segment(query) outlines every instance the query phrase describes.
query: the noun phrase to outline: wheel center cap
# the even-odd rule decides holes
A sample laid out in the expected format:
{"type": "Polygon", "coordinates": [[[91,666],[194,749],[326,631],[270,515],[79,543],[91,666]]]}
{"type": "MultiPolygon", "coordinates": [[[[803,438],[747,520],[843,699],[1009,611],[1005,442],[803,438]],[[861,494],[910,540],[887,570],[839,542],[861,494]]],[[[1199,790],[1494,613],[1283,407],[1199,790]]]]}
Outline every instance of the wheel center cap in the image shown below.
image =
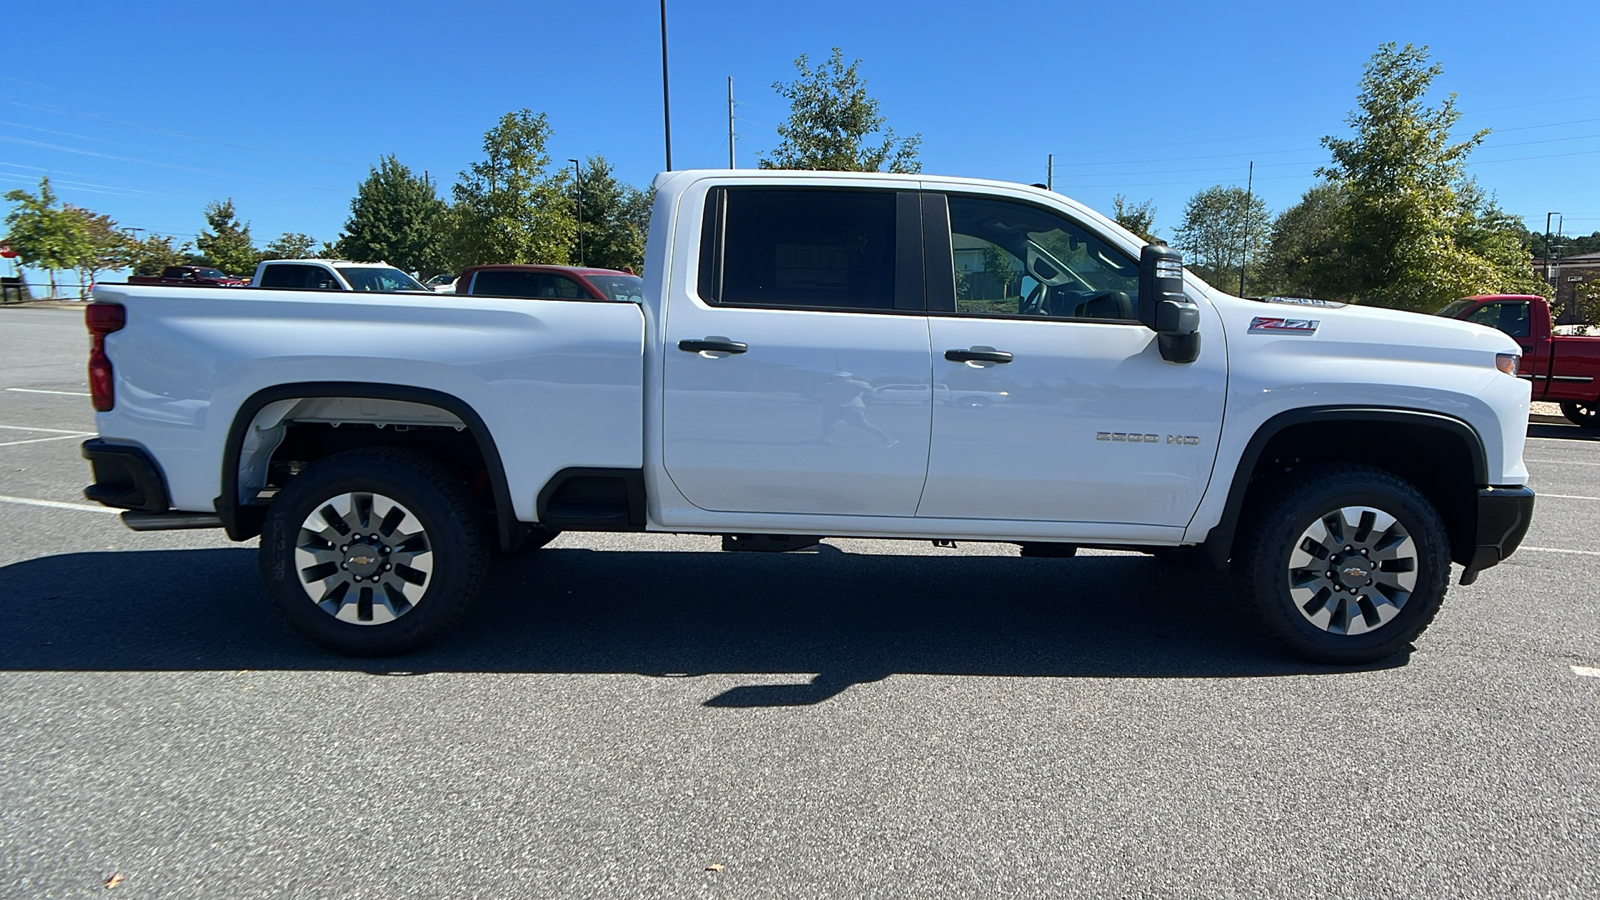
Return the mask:
{"type": "Polygon", "coordinates": [[[378,548],[364,543],[351,544],[346,554],[346,567],[352,574],[362,577],[370,576],[379,570],[383,560],[378,548]]]}
{"type": "Polygon", "coordinates": [[[1370,577],[1371,569],[1370,563],[1359,555],[1342,559],[1334,567],[1338,580],[1347,587],[1353,587],[1364,586],[1370,577]]]}

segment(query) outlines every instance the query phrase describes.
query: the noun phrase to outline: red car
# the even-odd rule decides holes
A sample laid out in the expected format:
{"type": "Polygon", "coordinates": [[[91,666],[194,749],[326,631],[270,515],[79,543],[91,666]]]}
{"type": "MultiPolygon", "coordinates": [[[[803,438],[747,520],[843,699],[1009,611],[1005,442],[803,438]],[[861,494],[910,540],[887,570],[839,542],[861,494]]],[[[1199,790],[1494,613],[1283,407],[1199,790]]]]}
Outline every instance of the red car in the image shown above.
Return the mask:
{"type": "Polygon", "coordinates": [[[1532,400],[1558,402],[1566,418],[1578,425],[1591,428],[1600,427],[1600,337],[1554,335],[1549,301],[1537,295],[1482,295],[1465,298],[1447,305],[1437,314],[1495,328],[1515,339],[1524,351],[1518,366],[1519,376],[1532,382],[1532,400]]]}
{"type": "Polygon", "coordinates": [[[637,303],[642,301],[643,280],[632,272],[608,269],[546,265],[498,264],[464,268],[455,284],[455,293],[464,294],[528,298],[571,299],[586,299],[637,303]]]}
{"type": "Polygon", "coordinates": [[[249,284],[248,280],[230,276],[215,268],[202,266],[180,265],[165,267],[160,276],[146,276],[132,275],[128,277],[127,282],[133,284],[186,285],[199,286],[245,286],[249,284]]]}

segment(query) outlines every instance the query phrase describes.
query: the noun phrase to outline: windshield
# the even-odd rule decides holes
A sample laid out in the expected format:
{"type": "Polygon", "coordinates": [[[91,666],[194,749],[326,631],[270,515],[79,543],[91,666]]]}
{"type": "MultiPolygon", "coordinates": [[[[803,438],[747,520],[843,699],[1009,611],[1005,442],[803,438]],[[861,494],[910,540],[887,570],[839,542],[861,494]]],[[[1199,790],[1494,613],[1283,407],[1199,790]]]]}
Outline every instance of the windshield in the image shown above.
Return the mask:
{"type": "Polygon", "coordinates": [[[455,280],[455,275],[446,273],[437,275],[429,279],[426,283],[427,286],[434,287],[450,283],[455,280]]]}
{"type": "Polygon", "coordinates": [[[1454,318],[1464,309],[1471,305],[1473,301],[1467,300],[1458,300],[1448,304],[1436,312],[1436,315],[1446,317],[1454,318]]]}
{"type": "Polygon", "coordinates": [[[202,268],[195,271],[196,277],[200,278],[218,280],[231,278],[229,276],[217,269],[213,268],[202,268]]]}
{"type": "Polygon", "coordinates": [[[643,280],[640,276],[624,275],[600,275],[590,274],[585,276],[601,293],[611,300],[638,303],[642,303],[643,280]]]}
{"type": "Polygon", "coordinates": [[[426,291],[427,289],[413,278],[402,271],[394,268],[370,267],[336,267],[339,272],[355,291],[389,292],[404,291],[426,291]]]}

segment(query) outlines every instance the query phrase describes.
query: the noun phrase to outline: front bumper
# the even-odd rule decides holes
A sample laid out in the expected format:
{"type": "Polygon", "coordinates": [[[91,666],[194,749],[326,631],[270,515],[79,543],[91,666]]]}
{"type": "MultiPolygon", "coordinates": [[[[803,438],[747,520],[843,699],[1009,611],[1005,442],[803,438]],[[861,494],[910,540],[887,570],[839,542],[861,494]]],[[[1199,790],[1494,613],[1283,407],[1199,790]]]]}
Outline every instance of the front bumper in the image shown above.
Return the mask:
{"type": "Polygon", "coordinates": [[[1477,532],[1474,552],[1461,577],[1460,584],[1468,585],[1474,582],[1479,571],[1496,565],[1511,555],[1520,545],[1530,525],[1535,501],[1534,491],[1524,486],[1479,488],[1477,503],[1477,532]]]}

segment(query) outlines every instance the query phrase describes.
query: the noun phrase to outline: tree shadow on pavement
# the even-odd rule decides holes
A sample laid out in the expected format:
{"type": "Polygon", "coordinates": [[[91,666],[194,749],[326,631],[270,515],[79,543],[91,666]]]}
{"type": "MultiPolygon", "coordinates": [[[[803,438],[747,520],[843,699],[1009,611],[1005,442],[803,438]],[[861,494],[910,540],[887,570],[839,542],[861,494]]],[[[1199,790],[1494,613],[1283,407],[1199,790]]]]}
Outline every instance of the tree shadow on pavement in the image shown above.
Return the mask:
{"type": "MultiPolygon", "coordinates": [[[[893,674],[1129,678],[1274,676],[1351,671],[1299,662],[1277,652],[1253,627],[1223,574],[1176,568],[1136,555],[1027,560],[1019,557],[600,551],[552,548],[495,563],[481,599],[462,626],[428,649],[390,660],[347,659],[305,643],[273,610],[258,577],[253,549],[75,553],[38,558],[0,568],[0,671],[336,670],[391,674],[430,672],[563,673],[630,673],[651,676],[819,673],[807,683],[739,686],[705,702],[724,707],[808,705],[893,674]]],[[[1404,665],[1405,653],[1378,667],[1404,665]]]]}

